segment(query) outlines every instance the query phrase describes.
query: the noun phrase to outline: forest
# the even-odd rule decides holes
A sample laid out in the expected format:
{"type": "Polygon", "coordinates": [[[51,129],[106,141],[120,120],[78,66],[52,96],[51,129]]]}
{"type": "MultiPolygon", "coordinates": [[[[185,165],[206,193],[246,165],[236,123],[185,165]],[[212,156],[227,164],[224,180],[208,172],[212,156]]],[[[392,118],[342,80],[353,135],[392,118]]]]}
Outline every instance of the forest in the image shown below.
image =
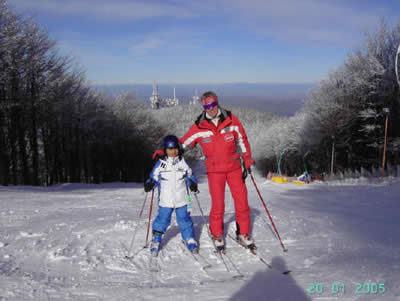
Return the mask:
{"type": "MultiPolygon", "coordinates": [[[[183,135],[202,111],[201,105],[182,105],[175,107],[152,110],[148,103],[137,99],[132,91],[112,97],[95,89],[88,81],[79,64],[68,57],[60,55],[56,41],[32,19],[17,14],[9,9],[5,0],[0,0],[0,185],[49,185],[68,182],[97,183],[118,181],[127,182],[143,182],[154,164],[151,157],[154,150],[158,148],[162,137],[167,134],[183,135]]],[[[368,33],[363,44],[357,49],[350,51],[343,63],[318,84],[305,98],[303,107],[293,117],[283,117],[242,107],[225,107],[239,117],[243,124],[250,142],[257,169],[263,174],[277,170],[279,158],[284,158],[280,167],[283,172],[289,175],[300,175],[307,165],[308,172],[322,174],[346,169],[381,168],[384,149],[385,121],[388,120],[386,154],[387,166],[400,165],[400,92],[395,70],[395,61],[397,49],[400,43],[400,21],[390,28],[383,19],[374,32],[368,33]],[[334,152],[334,167],[331,159],[334,152]]],[[[186,154],[191,163],[202,158],[201,149],[186,154]]],[[[219,103],[224,107],[222,98],[219,103]]]]}

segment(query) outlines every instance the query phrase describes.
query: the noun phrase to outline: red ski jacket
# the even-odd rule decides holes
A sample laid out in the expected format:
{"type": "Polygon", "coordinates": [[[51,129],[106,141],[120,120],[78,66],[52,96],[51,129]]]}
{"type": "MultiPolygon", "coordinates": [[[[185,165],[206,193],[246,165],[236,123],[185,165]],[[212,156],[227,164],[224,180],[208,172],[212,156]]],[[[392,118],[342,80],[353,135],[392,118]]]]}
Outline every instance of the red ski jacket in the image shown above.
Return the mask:
{"type": "Polygon", "coordinates": [[[244,156],[251,156],[251,152],[247,137],[243,127],[241,123],[237,117],[229,111],[219,108],[221,112],[220,119],[217,126],[208,119],[207,120],[205,111],[200,115],[189,130],[180,140],[183,148],[191,147],[195,147],[198,142],[202,146],[203,153],[206,158],[205,163],[208,172],[229,172],[234,170],[240,168],[239,160],[240,156],[239,150],[244,156]]]}

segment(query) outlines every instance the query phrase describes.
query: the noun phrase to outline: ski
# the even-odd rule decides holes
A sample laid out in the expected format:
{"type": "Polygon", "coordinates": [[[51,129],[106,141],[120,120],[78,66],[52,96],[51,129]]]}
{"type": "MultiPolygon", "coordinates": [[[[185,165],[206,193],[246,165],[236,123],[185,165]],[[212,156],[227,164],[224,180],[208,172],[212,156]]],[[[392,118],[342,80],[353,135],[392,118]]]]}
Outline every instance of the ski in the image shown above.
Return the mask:
{"type": "Polygon", "coordinates": [[[233,276],[233,278],[243,278],[244,276],[236,265],[233,261],[231,257],[227,254],[226,249],[225,252],[222,253],[224,257],[228,260],[231,266],[236,274],[236,275],[233,276]]]}
{"type": "MultiPolygon", "coordinates": [[[[204,224],[206,227],[208,235],[213,245],[215,250],[214,252],[216,255],[224,265],[226,269],[227,272],[231,272],[224,258],[224,256],[228,256],[226,255],[226,251],[225,249],[221,250],[218,250],[214,241],[206,220],[198,198],[197,196],[198,192],[194,194],[195,198],[199,208],[204,224]]],[[[239,271],[235,265],[233,265],[234,269],[235,269],[236,273],[233,277],[234,278],[239,278],[239,279],[243,277],[243,274],[239,271]]],[[[230,258],[227,257],[230,262],[233,263],[230,259],[230,258]]]]}
{"type": "Polygon", "coordinates": [[[228,273],[229,271],[230,273],[230,270],[225,260],[224,259],[223,255],[225,252],[225,250],[214,250],[214,253],[220,260],[224,265],[228,273]]]}
{"type": "Polygon", "coordinates": [[[195,261],[200,265],[202,270],[206,272],[208,271],[205,271],[213,266],[200,254],[198,252],[196,253],[191,252],[187,247],[184,241],[182,241],[183,245],[184,252],[188,253],[193,259],[195,261]]]}
{"type": "Polygon", "coordinates": [[[148,264],[149,271],[154,272],[158,272],[160,271],[160,267],[159,260],[158,256],[156,256],[152,254],[150,254],[149,265],[148,264]]]}
{"type": "Polygon", "coordinates": [[[231,273],[235,273],[232,277],[232,278],[239,279],[244,277],[244,276],[240,271],[237,266],[233,263],[233,261],[229,255],[227,254],[226,249],[222,250],[215,250],[214,252],[224,265],[226,269],[226,271],[231,273]],[[228,261],[232,268],[233,269],[230,269],[228,264],[227,261],[228,261]]]}
{"type": "MultiPolygon", "coordinates": [[[[255,248],[249,248],[229,233],[228,232],[228,237],[234,241],[242,247],[249,251],[249,253],[255,256],[265,265],[269,268],[272,269],[274,269],[271,264],[268,263],[263,257],[258,254],[255,248]]],[[[282,274],[286,275],[292,272],[290,271],[292,270],[285,270],[287,271],[283,271],[282,274]]]]}

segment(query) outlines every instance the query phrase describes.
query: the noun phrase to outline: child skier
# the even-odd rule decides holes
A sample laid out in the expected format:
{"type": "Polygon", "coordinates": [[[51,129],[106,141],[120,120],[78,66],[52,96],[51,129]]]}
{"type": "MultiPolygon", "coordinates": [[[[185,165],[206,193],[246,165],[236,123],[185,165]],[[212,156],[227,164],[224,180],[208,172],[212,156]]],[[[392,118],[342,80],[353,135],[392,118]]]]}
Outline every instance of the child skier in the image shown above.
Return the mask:
{"type": "Polygon", "coordinates": [[[190,251],[194,253],[198,253],[198,245],[194,237],[194,231],[192,219],[187,209],[188,201],[188,186],[192,192],[198,192],[197,181],[193,174],[191,169],[182,156],[183,150],[177,137],[173,135],[167,135],[163,140],[164,156],[158,160],[153,169],[148,180],[145,182],[144,189],[147,193],[156,187],[159,187],[159,199],[158,214],[152,225],[153,236],[150,249],[153,256],[157,256],[160,249],[162,237],[171,222],[171,216],[174,209],[175,209],[178,224],[180,228],[182,237],[185,244],[190,251]]]}

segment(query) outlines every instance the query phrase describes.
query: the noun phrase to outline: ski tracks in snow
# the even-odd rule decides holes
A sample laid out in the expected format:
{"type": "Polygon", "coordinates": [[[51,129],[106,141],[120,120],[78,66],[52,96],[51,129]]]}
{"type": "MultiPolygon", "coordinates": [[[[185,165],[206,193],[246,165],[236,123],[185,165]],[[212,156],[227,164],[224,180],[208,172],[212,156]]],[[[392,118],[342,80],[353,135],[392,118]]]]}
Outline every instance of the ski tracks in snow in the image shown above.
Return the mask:
{"type": "MultiPolygon", "coordinates": [[[[186,296],[188,300],[227,299],[245,285],[258,282],[252,279],[259,274],[269,281],[284,279],[292,281],[294,287],[298,281],[299,290],[306,293],[308,283],[314,281],[332,282],[338,279],[350,284],[352,278],[358,281],[386,281],[388,298],[398,295],[395,287],[390,286],[390,279],[398,279],[398,227],[384,225],[386,221],[394,221],[399,191],[397,186],[383,187],[391,197],[378,200],[385,201],[394,209],[376,206],[374,210],[381,210],[382,214],[372,215],[370,206],[363,208],[365,203],[377,204],[379,194],[374,187],[351,189],[344,196],[341,188],[335,193],[319,186],[312,191],[312,185],[301,189],[270,185],[260,185],[267,204],[285,246],[290,250],[284,254],[254,191],[249,188],[249,197],[252,210],[252,234],[258,248],[257,253],[275,268],[285,264],[294,271],[293,276],[279,276],[236,243],[227,240],[227,254],[244,276],[243,280],[232,279],[233,273],[228,272],[213,251],[213,247],[199,213],[194,206],[192,214],[196,236],[200,244],[200,253],[211,266],[205,274],[201,265],[183,250],[179,230],[174,222],[167,231],[159,259],[160,271],[153,273],[148,270],[149,249],[143,249],[146,235],[147,219],[136,220],[144,196],[141,185],[116,185],[93,187],[68,185],[59,189],[8,188],[0,191],[0,300],[131,300],[136,296],[143,296],[142,300],[168,300],[178,296],[186,296]],[[139,229],[132,250],[128,250],[136,225],[139,229]],[[371,224],[365,217],[372,219],[375,232],[366,231],[371,224]],[[126,258],[128,251],[133,255],[132,261],[126,258]],[[370,237],[377,243],[370,245],[370,237]],[[372,260],[380,260],[372,264],[372,260]]],[[[227,197],[225,224],[227,231],[234,223],[233,205],[231,198],[227,197]]],[[[211,203],[208,193],[201,194],[201,202],[207,213],[211,203]]],[[[273,287],[266,285],[255,289],[279,292],[273,287]]],[[[205,183],[201,183],[200,191],[209,191],[205,183]]]]}

